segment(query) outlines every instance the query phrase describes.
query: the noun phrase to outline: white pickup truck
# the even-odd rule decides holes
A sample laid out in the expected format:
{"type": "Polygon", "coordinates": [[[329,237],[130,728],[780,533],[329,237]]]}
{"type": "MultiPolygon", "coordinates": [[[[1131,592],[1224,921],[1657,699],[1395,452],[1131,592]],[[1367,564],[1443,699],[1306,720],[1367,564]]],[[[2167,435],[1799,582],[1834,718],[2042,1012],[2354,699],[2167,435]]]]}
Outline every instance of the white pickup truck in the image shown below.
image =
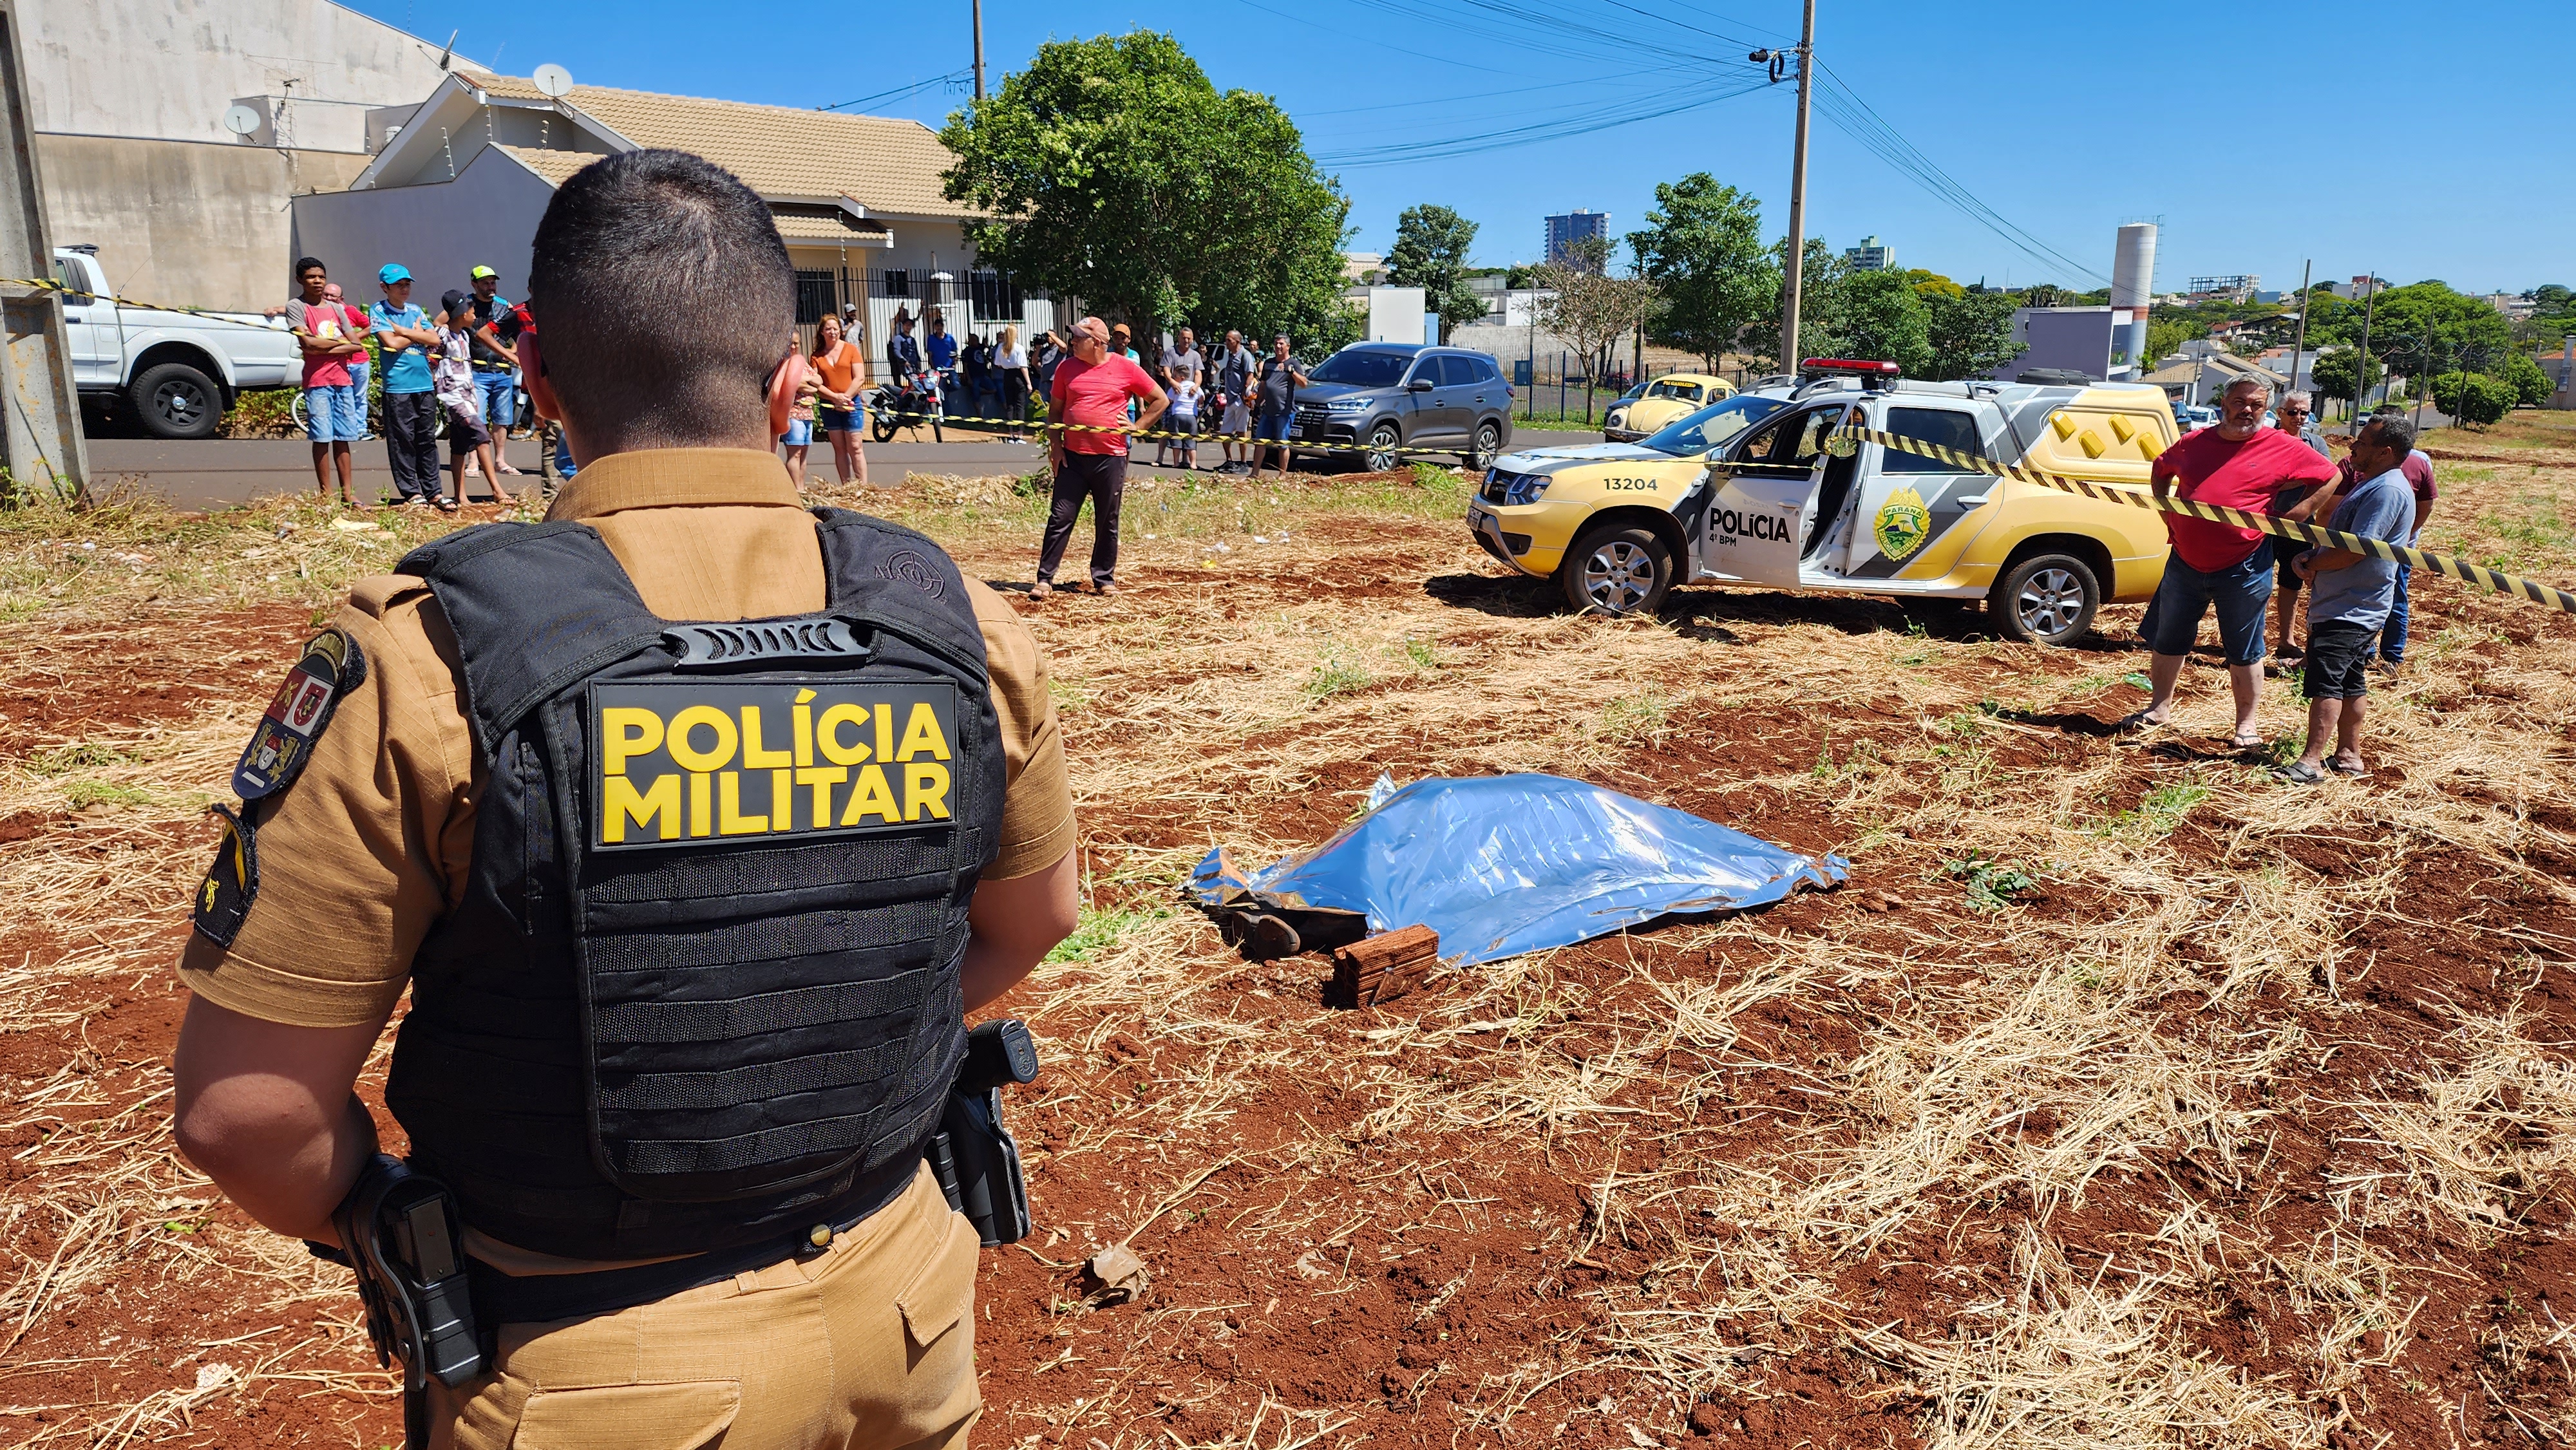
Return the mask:
{"type": "Polygon", "coordinates": [[[76,386],[83,395],[121,398],[154,437],[192,440],[210,436],[240,390],[296,385],[302,377],[300,344],[284,320],[239,313],[185,313],[118,305],[92,247],[77,244],[53,250],[54,275],[60,284],[76,386]]]}

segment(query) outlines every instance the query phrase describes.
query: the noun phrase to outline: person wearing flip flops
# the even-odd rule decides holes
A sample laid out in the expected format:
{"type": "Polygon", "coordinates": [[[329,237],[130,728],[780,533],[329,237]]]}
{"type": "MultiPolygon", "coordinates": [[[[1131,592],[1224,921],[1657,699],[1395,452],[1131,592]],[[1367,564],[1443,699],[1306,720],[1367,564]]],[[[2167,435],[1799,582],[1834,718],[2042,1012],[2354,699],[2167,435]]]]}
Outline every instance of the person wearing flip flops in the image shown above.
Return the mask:
{"type": "MultiPolygon", "coordinates": [[[[2205,613],[2216,613],[2235,706],[2234,746],[2248,750],[2264,744],[2255,722],[2266,645],[2264,624],[2274,580],[2272,540],[2259,530],[2177,514],[2163,514],[2172,546],[2159,587],[2142,620],[2141,633],[2151,652],[2151,703],[2119,723],[2129,733],[2162,727],[2171,719],[2179,676],[2205,613]]],[[[2228,385],[2218,426],[2196,430],[2166,450],[2152,465],[2154,493],[2250,513],[2269,512],[2284,488],[2330,483],[2333,465],[2293,435],[2262,426],[2271,391],[2259,378],[2243,377],[2228,385]]]]}
{"type": "MultiPolygon", "coordinates": [[[[2310,704],[2304,755],[2276,773],[2283,780],[2299,784],[2318,784],[2329,770],[2358,779],[2369,774],[2359,750],[2374,644],[2394,605],[2398,564],[2350,550],[2320,547],[2300,553],[2293,566],[2310,584],[2309,643],[2301,691],[2310,704]]],[[[2359,481],[2338,497],[2325,528],[2401,545],[2413,537],[2416,501],[2403,467],[2416,442],[2414,426],[2401,416],[2381,415],[2372,417],[2350,444],[2351,473],[2359,481]]]]}

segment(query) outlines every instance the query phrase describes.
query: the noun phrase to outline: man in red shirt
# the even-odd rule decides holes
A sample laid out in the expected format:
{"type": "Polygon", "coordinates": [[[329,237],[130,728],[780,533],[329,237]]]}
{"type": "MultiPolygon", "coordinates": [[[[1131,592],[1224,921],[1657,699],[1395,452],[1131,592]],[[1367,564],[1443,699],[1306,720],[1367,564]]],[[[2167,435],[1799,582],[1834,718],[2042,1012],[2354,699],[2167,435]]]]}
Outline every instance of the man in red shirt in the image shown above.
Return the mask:
{"type": "Polygon", "coordinates": [[[1043,599],[1055,592],[1052,581],[1086,497],[1094,504],[1095,539],[1089,565],[1096,593],[1117,594],[1114,573],[1128,444],[1128,402],[1135,398],[1141,406],[1132,428],[1149,431],[1168,405],[1168,395],[1135,361],[1109,350],[1109,328],[1097,317],[1084,317],[1070,335],[1070,354],[1055,370],[1049,403],[1050,459],[1054,474],[1050,512],[1031,598],[1043,599]]]}
{"type": "MultiPolygon", "coordinates": [[[[2172,546],[2163,578],[2141,624],[2151,653],[2151,702],[2122,723],[2132,731],[2161,726],[2171,718],[2176,684],[2204,614],[2215,609],[2237,712],[2233,744],[2251,749],[2264,743],[2254,724],[2265,648],[2264,621],[2275,577],[2269,537],[2257,530],[2168,513],[2163,516],[2172,546]]],[[[2162,453],[2151,468],[2155,494],[2253,513],[2271,514],[2276,496],[2285,488],[2326,483],[2335,477],[2333,466],[2294,435],[2262,426],[2271,391],[2261,379],[2246,377],[2231,384],[2223,396],[2220,425],[2195,431],[2162,453]]]]}

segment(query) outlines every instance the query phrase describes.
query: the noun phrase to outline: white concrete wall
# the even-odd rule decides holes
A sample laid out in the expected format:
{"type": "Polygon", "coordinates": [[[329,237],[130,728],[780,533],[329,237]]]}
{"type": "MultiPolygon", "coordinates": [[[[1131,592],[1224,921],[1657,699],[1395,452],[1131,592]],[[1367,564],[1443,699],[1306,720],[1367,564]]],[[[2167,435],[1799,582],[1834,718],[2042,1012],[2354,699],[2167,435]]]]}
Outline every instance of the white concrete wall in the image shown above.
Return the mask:
{"type": "Polygon", "coordinates": [[[45,132],[209,142],[224,145],[362,152],[366,107],[418,103],[437,83],[439,46],[326,0],[21,0],[19,7],[34,130],[45,132]],[[245,141],[224,129],[220,118],[235,102],[251,104],[268,115],[271,124],[245,141]],[[294,99],[281,110],[277,97],[294,99]]]}
{"type": "Polygon", "coordinates": [[[227,310],[258,310],[284,300],[292,293],[289,196],[294,189],[344,188],[367,158],[343,153],[288,152],[214,144],[38,134],[35,141],[44,183],[53,244],[92,243],[112,288],[139,300],[227,310]]]}
{"type": "Polygon", "coordinates": [[[468,269],[486,263],[500,273],[500,294],[515,300],[524,299],[534,230],[552,196],[551,186],[502,153],[487,152],[468,165],[455,181],[433,185],[324,193],[294,198],[292,254],[320,257],[351,300],[365,306],[382,297],[375,274],[387,262],[403,263],[416,278],[412,300],[434,315],[442,292],[468,286],[468,269]]]}

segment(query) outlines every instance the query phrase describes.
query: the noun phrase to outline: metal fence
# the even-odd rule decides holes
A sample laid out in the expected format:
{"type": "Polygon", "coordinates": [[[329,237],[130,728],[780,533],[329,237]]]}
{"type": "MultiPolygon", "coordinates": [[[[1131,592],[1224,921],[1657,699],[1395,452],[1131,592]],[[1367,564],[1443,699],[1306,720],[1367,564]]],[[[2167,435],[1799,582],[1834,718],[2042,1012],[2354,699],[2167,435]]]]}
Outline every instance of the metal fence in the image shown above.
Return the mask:
{"type": "Polygon", "coordinates": [[[1027,346],[1040,331],[1059,328],[1056,298],[1045,290],[1022,287],[1001,273],[985,270],[960,274],[912,269],[845,268],[799,269],[796,274],[796,321],[800,345],[810,348],[819,320],[855,303],[860,309],[863,333],[854,339],[872,359],[880,359],[898,312],[914,320],[916,337],[927,334],[927,319],[936,314],[960,343],[974,335],[993,343],[1004,326],[1018,328],[1020,345],[1027,346]]]}

